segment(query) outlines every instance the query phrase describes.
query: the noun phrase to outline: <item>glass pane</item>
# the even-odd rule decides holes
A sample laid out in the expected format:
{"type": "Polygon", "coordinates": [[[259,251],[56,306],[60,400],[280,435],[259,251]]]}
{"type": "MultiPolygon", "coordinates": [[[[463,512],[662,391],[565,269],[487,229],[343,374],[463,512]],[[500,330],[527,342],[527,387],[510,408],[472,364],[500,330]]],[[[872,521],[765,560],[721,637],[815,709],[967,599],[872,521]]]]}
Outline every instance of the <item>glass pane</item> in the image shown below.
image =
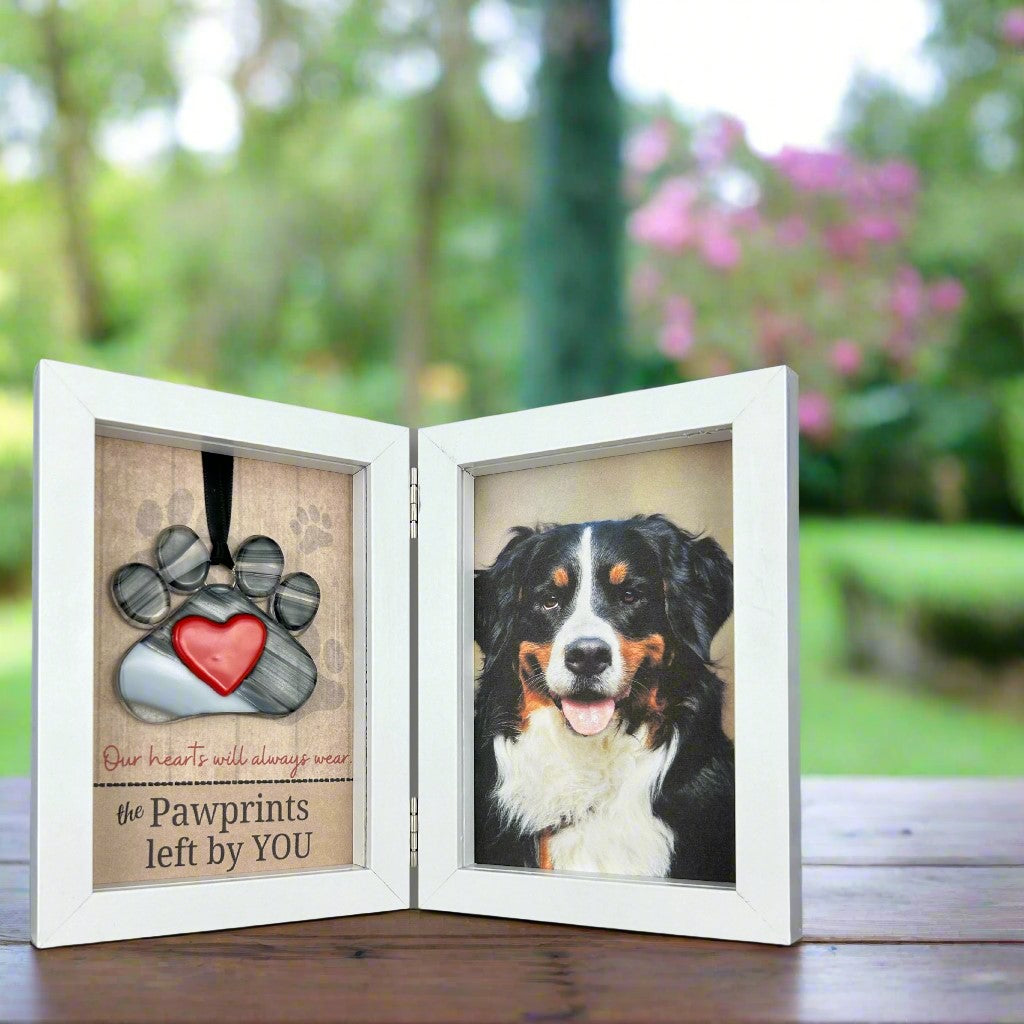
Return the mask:
{"type": "Polygon", "coordinates": [[[353,862],[353,478],[345,474],[237,456],[205,468],[201,453],[167,445],[100,437],[96,441],[96,530],[94,886],[105,887],[330,868],[353,862]],[[225,542],[235,567],[209,563],[230,494],[230,525],[225,542]]]}

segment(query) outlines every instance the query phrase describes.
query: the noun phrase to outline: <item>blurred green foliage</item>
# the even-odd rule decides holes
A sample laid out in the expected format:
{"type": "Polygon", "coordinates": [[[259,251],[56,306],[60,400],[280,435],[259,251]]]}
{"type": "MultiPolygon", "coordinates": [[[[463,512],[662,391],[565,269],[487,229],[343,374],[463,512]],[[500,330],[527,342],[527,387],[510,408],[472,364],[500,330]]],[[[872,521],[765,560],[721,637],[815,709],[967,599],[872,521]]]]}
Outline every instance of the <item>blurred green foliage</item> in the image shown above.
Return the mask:
{"type": "Polygon", "coordinates": [[[1007,468],[1013,495],[1018,511],[1024,514],[1024,375],[1007,383],[1002,396],[1002,422],[1008,463],[1007,468]]]}
{"type": "MultiPolygon", "coordinates": [[[[614,325],[615,288],[577,302],[559,301],[567,283],[538,288],[557,237],[530,247],[527,212],[550,229],[598,171],[614,176],[615,158],[572,158],[572,131],[589,136],[577,102],[535,125],[529,96],[516,111],[501,110],[486,87],[487,76],[511,58],[558,69],[557,32],[542,33],[538,4],[441,0],[355,0],[339,5],[299,5],[283,0],[205,5],[188,0],[74,0],[3,6],[0,19],[0,388],[22,396],[42,355],[415,425],[507,410],[518,406],[524,365],[545,385],[545,401],[573,395],[581,380],[542,359],[560,317],[569,325],[573,365],[619,366],[620,353],[576,309],[614,325]]],[[[805,507],[823,511],[1020,521],[1021,435],[1005,382],[1024,372],[1024,50],[1004,26],[1009,0],[943,1],[928,45],[944,84],[929,102],[912,100],[881,79],[858,79],[847,103],[835,151],[764,158],[736,145],[743,128],[727,117],[702,125],[669,110],[626,109],[632,126],[670,123],[681,166],[698,168],[709,197],[698,247],[709,267],[672,270],[700,305],[695,344],[686,333],[691,310],[678,308],[668,356],[660,323],[634,304],[626,366],[614,375],[621,387],[644,386],[787,359],[799,365],[817,407],[807,406],[800,479],[805,507]],[[913,361],[894,367],[887,302],[932,302],[924,282],[964,282],[967,303],[954,294],[941,330],[919,328],[913,361]],[[865,191],[807,187],[806,174],[837,170],[862,186],[868,168],[890,189],[885,204],[865,191]],[[900,246],[836,249],[851,228],[898,237],[900,246]],[[808,224],[832,248],[827,265],[793,241],[808,224]],[[780,249],[770,231],[790,232],[780,249]],[[839,374],[843,401],[831,402],[839,374]]],[[[616,122],[600,58],[588,89],[600,124],[616,122]]],[[[636,216],[648,196],[627,176],[624,193],[636,216]]],[[[608,224],[616,223],[622,200],[605,184],[608,224]]],[[[595,269],[615,267],[611,242],[595,269]]],[[[7,493],[24,470],[9,470],[7,493]]],[[[571,79],[551,71],[541,83],[571,79]]]]}
{"type": "Polygon", "coordinates": [[[31,608],[27,597],[14,601],[0,602],[0,776],[29,774],[30,768],[31,730],[31,704],[29,683],[31,664],[31,648],[29,640],[31,629],[31,608]]]}
{"type": "Polygon", "coordinates": [[[468,3],[439,0],[410,15],[404,5],[357,0],[328,10],[276,1],[223,7],[238,18],[216,21],[215,41],[228,32],[224,84],[237,101],[240,137],[217,153],[190,150],[175,131],[196,82],[179,69],[191,33],[211,29],[204,7],[182,2],[97,0],[87,3],[5,6],[0,13],[0,139],[9,169],[0,187],[0,383],[27,389],[35,362],[43,355],[379,418],[404,419],[407,371],[424,421],[477,413],[514,403],[516,355],[508,340],[522,333],[519,288],[525,125],[496,116],[483,95],[478,72],[491,52],[469,32],[468,3]],[[119,158],[112,138],[144,139],[156,134],[155,151],[139,160],[119,158]],[[402,356],[418,330],[429,339],[420,364],[406,369],[402,356]],[[419,67],[420,80],[405,89],[394,85],[406,66],[419,67]],[[93,282],[96,311],[84,310],[82,280],[93,282]],[[57,59],[48,55],[47,32],[57,32],[57,59]],[[449,26],[443,39],[434,25],[443,8],[449,26]]]}
{"type": "MultiPolygon", "coordinates": [[[[0,563],[0,593],[26,592],[30,552],[32,371],[39,357],[53,358],[415,425],[518,408],[524,371],[549,365],[523,354],[547,341],[526,306],[538,300],[527,213],[547,218],[546,174],[536,157],[534,97],[504,110],[485,84],[515,66],[545,65],[540,6],[533,0],[347,0],[343,4],[278,0],[41,0],[0,5],[0,563]]],[[[735,254],[717,211],[743,221],[736,178],[712,172],[701,264],[669,267],[719,319],[690,365],[658,344],[662,325],[634,307],[624,331],[621,387],[645,387],[791,357],[835,407],[810,409],[801,445],[801,499],[808,511],[950,520],[995,519],[1019,529],[1024,512],[1024,17],[1011,0],[936,0],[936,28],[926,46],[941,71],[942,87],[927,101],[913,100],[884,80],[862,77],[849,95],[835,152],[862,166],[904,165],[916,171],[913,207],[902,210],[899,260],[838,270],[840,288],[882,281],[962,281],[965,296],[940,334],[921,333],[914,372],[896,371],[881,354],[835,384],[838,339],[882,354],[878,289],[843,305],[842,321],[794,333],[777,352],[729,324],[756,323],[765,294],[779,309],[818,312],[818,267],[783,274],[770,249],[753,247],[752,275],[734,274],[735,254]]],[[[946,537],[913,527],[811,522],[804,532],[805,769],[825,771],[1021,771],[1021,725],[849,672],[840,664],[844,625],[836,580],[846,560],[913,588],[962,588],[962,595],[1016,592],[1016,532],[991,543],[957,533],[978,559],[952,554],[946,537]]],[[[0,752],[25,771],[28,652],[28,603],[0,603],[0,752]]],[[[715,138],[678,111],[632,107],[622,117],[636,128],[667,118],[686,166],[714,159],[715,138]]],[[[762,156],[744,152],[737,169],[752,180],[773,229],[787,220],[787,198],[762,156]]],[[[628,179],[621,197],[605,187],[609,224],[647,199],[628,179]]],[[[612,330],[596,352],[577,336],[579,360],[618,359],[612,330]]],[[[570,394],[570,377],[545,371],[551,400],[570,394]]],[[[586,186],[586,167],[563,168],[569,187],[586,186]]],[[[545,129],[557,143],[561,117],[572,125],[571,103],[545,129]]],[[[616,118],[613,95],[595,108],[609,126],[616,118]]],[[[838,212],[826,203],[812,213],[827,227],[838,212]]],[[[617,320],[617,298],[605,289],[605,319],[617,320]]],[[[623,260],[635,268],[642,253],[635,243],[623,260]]],[[[558,313],[557,287],[544,300],[558,313]]]]}
{"type": "Polygon", "coordinates": [[[26,394],[0,391],[0,507],[3,511],[3,527],[0,531],[0,589],[23,586],[27,580],[31,552],[32,530],[32,412],[31,400],[26,394]]]}

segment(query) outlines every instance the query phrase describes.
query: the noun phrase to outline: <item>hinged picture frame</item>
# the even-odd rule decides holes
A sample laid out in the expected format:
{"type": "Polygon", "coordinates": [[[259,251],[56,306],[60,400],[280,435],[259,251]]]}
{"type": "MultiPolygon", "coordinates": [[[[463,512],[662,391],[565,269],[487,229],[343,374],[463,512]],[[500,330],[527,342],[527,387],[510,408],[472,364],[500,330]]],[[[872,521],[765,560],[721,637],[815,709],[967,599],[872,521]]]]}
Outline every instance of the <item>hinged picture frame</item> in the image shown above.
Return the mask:
{"type": "MultiPolygon", "coordinates": [[[[780,944],[795,942],[801,930],[797,647],[797,451],[795,374],[781,367],[409,432],[402,427],[44,360],[36,375],[31,926],[34,944],[42,947],[402,909],[407,907],[780,944]],[[345,474],[352,479],[354,776],[352,866],[96,888],[93,868],[94,634],[99,591],[94,525],[97,438],[114,438],[345,474]],[[620,457],[668,455],[703,445],[728,447],[726,460],[709,461],[722,502],[717,522],[730,556],[728,686],[729,750],[735,745],[735,880],[723,882],[575,870],[547,865],[476,863],[474,703],[481,654],[474,632],[474,575],[487,561],[475,547],[480,481],[509,474],[519,509],[532,510],[531,472],[556,467],[555,485],[581,467],[620,457]]],[[[579,518],[605,518],[601,487],[584,495],[579,518]]],[[[696,543],[708,523],[695,521],[684,535],[696,543]]]]}

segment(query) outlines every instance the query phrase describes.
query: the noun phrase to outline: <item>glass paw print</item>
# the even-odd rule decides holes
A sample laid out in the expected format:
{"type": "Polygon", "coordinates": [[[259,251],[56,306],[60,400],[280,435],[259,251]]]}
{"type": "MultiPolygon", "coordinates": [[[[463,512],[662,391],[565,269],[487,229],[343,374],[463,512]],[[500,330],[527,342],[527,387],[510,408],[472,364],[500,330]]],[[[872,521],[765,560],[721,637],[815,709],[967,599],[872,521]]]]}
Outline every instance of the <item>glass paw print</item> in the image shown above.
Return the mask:
{"type": "Polygon", "coordinates": [[[116,684],[119,696],[132,715],[146,722],[162,722],[208,714],[258,714],[281,717],[299,709],[311,695],[317,682],[317,664],[294,638],[313,621],[319,607],[320,589],[313,577],[301,571],[282,577],[284,557],[281,547],[269,537],[254,535],[239,545],[234,557],[234,584],[205,584],[210,567],[210,552],[193,529],[181,525],[165,528],[156,539],[156,569],[137,561],[120,567],[111,579],[111,593],[118,610],[130,624],[152,630],[131,647],[119,665],[116,684]],[[171,592],[191,595],[171,612],[171,592]],[[257,602],[267,601],[266,612],[257,602]]]}

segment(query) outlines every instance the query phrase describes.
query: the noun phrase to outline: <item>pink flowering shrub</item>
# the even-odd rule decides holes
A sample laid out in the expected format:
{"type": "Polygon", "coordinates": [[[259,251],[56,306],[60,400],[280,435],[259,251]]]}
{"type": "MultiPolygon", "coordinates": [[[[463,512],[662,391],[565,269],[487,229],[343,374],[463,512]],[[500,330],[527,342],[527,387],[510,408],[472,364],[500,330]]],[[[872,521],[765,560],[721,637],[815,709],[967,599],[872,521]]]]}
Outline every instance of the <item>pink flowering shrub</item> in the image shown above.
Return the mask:
{"type": "Polygon", "coordinates": [[[910,259],[907,240],[914,226],[919,183],[916,168],[902,161],[866,162],[844,152],[785,148],[773,157],[760,156],[746,144],[742,123],[725,117],[708,120],[692,133],[664,118],[642,128],[628,142],[625,154],[632,274],[630,296],[636,325],[688,379],[786,362],[801,376],[800,428],[808,440],[826,446],[841,430],[843,398],[872,379],[901,379],[916,374],[950,343],[965,296],[963,285],[953,277],[925,280],[910,259]]]}
{"type": "Polygon", "coordinates": [[[1004,42],[1008,45],[1015,48],[1024,48],[1024,7],[1014,7],[1005,12],[1001,21],[1001,34],[1004,42]]]}

